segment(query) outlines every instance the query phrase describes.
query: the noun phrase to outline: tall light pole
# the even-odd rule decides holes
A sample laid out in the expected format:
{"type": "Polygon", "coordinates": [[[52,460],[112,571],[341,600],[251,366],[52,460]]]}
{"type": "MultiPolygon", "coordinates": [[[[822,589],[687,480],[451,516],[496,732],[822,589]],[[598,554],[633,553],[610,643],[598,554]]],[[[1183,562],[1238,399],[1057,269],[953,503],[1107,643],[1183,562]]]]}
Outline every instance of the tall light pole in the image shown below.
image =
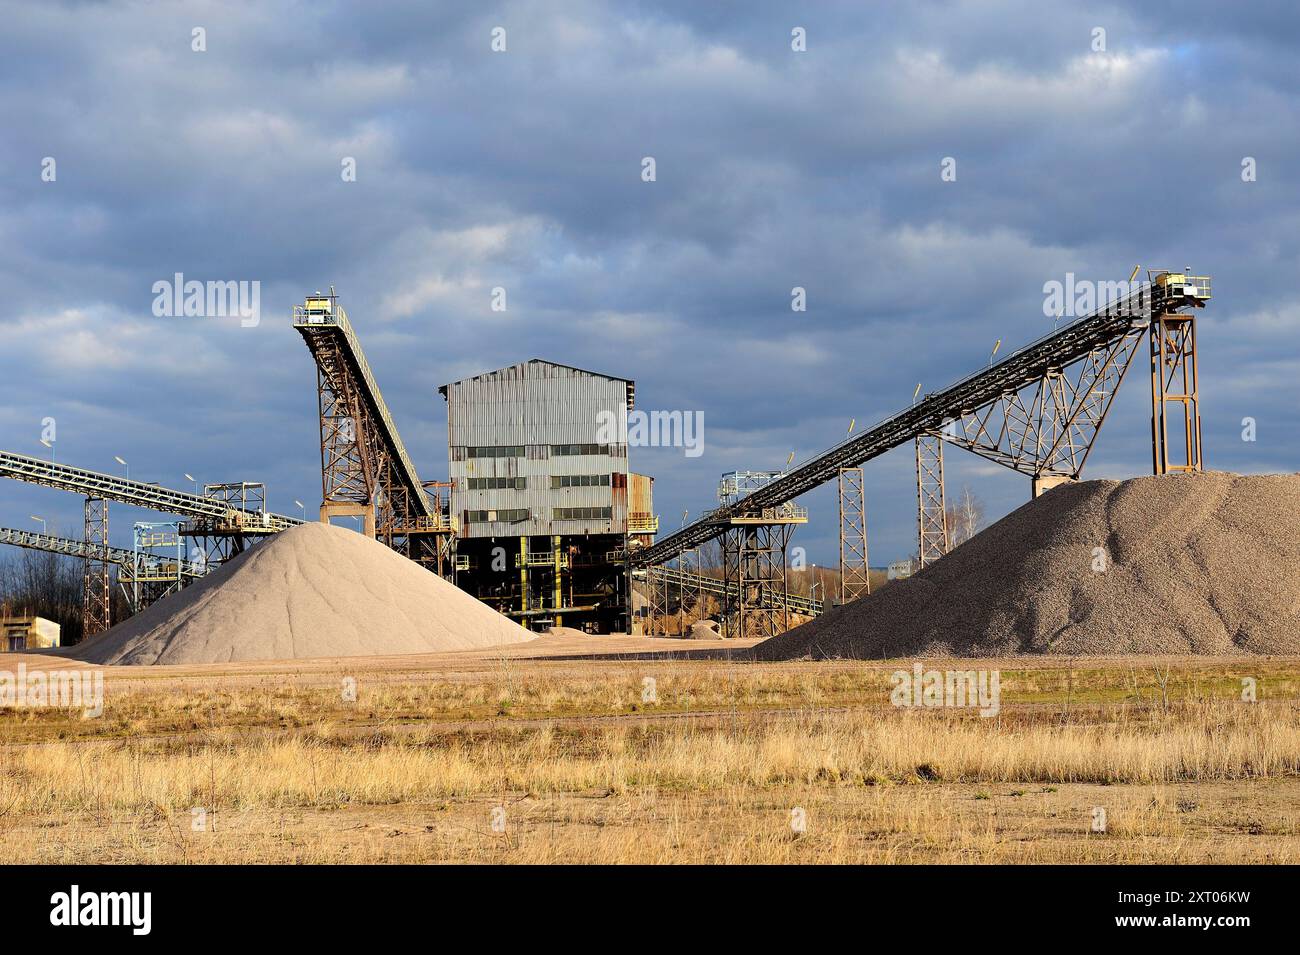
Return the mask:
{"type": "Polygon", "coordinates": [[[306,521],[305,512],[305,505],[301,501],[295,500],[293,503],[299,508],[302,513],[303,520],[306,521]]]}
{"type": "Polygon", "coordinates": [[[115,455],[114,457],[117,462],[125,468],[125,476],[129,481],[130,475],[129,463],[121,457],[115,455]]]}
{"type": "Polygon", "coordinates": [[[190,474],[185,472],[184,477],[192,482],[194,486],[194,490],[196,497],[199,493],[198,483],[197,479],[190,474]]]}
{"type": "Polygon", "coordinates": [[[47,532],[46,522],[44,518],[34,515],[29,516],[34,521],[42,523],[42,535],[45,535],[47,532]]]}

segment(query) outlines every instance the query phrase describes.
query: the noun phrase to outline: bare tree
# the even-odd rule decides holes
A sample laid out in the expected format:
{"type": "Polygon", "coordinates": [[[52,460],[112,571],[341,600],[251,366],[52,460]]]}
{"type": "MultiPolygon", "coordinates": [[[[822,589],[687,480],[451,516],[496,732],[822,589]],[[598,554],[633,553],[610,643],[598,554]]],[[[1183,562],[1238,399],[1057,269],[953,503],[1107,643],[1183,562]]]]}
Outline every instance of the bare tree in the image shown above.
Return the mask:
{"type": "Polygon", "coordinates": [[[954,547],[970,539],[978,533],[984,523],[985,509],[978,497],[967,487],[963,487],[957,502],[946,509],[950,546],[954,547]]]}
{"type": "MultiPolygon", "coordinates": [[[[82,561],[78,558],[43,551],[6,549],[0,555],[0,615],[37,615],[58,623],[61,628],[61,641],[65,646],[78,642],[82,635],[81,611],[84,586],[82,561]]],[[[127,616],[125,601],[115,586],[112,592],[114,622],[121,621],[127,616]]]]}

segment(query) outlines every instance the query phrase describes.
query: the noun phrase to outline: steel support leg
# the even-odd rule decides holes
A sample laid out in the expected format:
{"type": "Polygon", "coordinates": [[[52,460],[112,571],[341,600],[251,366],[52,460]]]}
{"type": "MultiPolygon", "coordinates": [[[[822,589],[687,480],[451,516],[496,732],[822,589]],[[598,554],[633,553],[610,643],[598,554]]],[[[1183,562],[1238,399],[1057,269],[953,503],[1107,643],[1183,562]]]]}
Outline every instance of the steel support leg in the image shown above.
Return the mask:
{"type": "Polygon", "coordinates": [[[870,593],[864,479],[863,469],[859,467],[839,469],[840,575],[840,602],[845,603],[870,593]]]}
{"type": "Polygon", "coordinates": [[[1202,470],[1201,443],[1201,421],[1199,411],[1195,319],[1192,314],[1167,313],[1154,317],[1150,334],[1152,396],[1153,473],[1158,475],[1170,472],[1193,472],[1202,470]]]}
{"type": "Polygon", "coordinates": [[[85,501],[84,538],[88,553],[84,561],[83,578],[83,640],[107,630],[111,627],[110,566],[108,550],[108,500],[87,497],[85,501]]]}
{"type": "Polygon", "coordinates": [[[933,435],[923,435],[916,438],[916,462],[918,501],[919,564],[921,569],[948,553],[949,543],[946,515],[943,463],[943,439],[933,435]]]}

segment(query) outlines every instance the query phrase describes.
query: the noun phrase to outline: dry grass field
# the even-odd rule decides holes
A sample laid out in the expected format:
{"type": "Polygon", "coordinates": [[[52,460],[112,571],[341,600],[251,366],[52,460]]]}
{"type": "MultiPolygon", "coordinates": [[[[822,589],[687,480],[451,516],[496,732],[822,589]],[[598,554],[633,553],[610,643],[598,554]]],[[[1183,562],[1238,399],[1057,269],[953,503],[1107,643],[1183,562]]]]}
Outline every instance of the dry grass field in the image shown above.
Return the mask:
{"type": "MultiPolygon", "coordinates": [[[[645,862],[961,862],[1300,862],[1300,659],[1251,659],[926,661],[927,667],[1001,671],[1001,711],[987,718],[970,709],[898,709],[890,704],[890,673],[913,661],[760,664],[731,659],[714,645],[684,656],[681,641],[544,639],[506,653],[171,668],[124,668],[107,671],[104,716],[92,720],[64,710],[0,710],[0,853],[12,862],[645,862]],[[1241,700],[1241,678],[1257,679],[1259,702],[1241,700]],[[356,701],[345,699],[344,681],[355,681],[356,701]],[[1105,831],[1093,831],[1099,808],[1105,812],[1105,831]]],[[[27,655],[5,665],[67,667],[57,658],[27,655]]]]}

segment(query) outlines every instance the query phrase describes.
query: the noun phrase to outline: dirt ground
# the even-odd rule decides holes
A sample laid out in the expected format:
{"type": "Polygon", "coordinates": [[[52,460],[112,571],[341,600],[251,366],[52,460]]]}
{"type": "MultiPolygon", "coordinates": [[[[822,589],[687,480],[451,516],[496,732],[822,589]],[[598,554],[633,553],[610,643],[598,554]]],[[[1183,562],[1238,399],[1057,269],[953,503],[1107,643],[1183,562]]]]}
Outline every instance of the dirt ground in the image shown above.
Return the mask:
{"type": "MultiPolygon", "coordinates": [[[[891,704],[891,674],[914,661],[756,663],[739,657],[746,644],[560,634],[500,650],[370,658],[104,669],[104,714],[92,720],[67,710],[0,709],[0,852],[14,862],[1081,862],[1300,862],[1300,658],[1132,658],[924,661],[925,668],[1000,672],[1001,712],[985,719],[968,709],[910,710],[891,704]],[[1242,700],[1243,680],[1255,681],[1258,701],[1242,700]]],[[[0,669],[65,670],[85,667],[42,653],[0,656],[0,669]]]]}

